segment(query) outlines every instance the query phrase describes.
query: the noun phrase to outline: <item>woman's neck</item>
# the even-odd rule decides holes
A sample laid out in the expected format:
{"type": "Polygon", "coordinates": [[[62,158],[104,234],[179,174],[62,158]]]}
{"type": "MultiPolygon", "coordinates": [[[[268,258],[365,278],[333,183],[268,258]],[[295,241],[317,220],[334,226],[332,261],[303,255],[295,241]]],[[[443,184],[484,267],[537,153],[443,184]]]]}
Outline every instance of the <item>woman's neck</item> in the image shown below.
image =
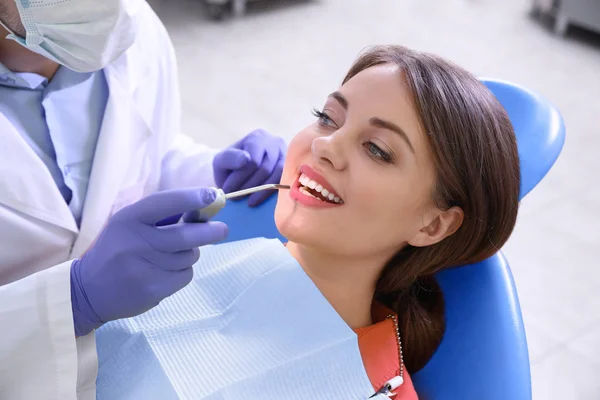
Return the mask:
{"type": "Polygon", "coordinates": [[[286,246],[291,255],[298,261],[306,273],[344,321],[353,329],[367,326],[372,324],[371,311],[372,302],[376,286],[384,260],[347,258],[336,254],[330,254],[289,241],[286,246]]]}

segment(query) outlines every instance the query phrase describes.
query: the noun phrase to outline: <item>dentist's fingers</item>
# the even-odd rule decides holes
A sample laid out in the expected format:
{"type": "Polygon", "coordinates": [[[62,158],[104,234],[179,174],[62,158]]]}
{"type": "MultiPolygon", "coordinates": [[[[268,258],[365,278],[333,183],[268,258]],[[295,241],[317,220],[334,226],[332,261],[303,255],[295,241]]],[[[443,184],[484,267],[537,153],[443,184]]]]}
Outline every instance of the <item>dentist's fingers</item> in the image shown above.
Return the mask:
{"type": "MultiPolygon", "coordinates": [[[[257,192],[250,195],[248,200],[248,204],[251,208],[259,205],[268,199],[272,195],[276,194],[278,191],[267,190],[257,192]]],[[[281,177],[285,160],[282,156],[278,161],[271,175],[267,178],[266,183],[280,183],[281,177]]]]}
{"type": "Polygon", "coordinates": [[[167,218],[190,211],[203,208],[213,203],[217,195],[216,190],[209,188],[187,188],[175,190],[159,192],[153,194],[131,205],[124,208],[120,218],[134,219],[145,224],[154,226],[157,223],[167,218]]]}
{"type": "Polygon", "coordinates": [[[213,166],[215,181],[219,187],[223,188],[227,179],[232,172],[241,169],[246,166],[251,159],[250,154],[244,150],[231,147],[221,152],[216,155],[213,162],[213,166]]]}
{"type": "Polygon", "coordinates": [[[279,148],[274,146],[268,146],[266,149],[261,163],[253,174],[243,185],[240,189],[241,190],[268,183],[279,183],[277,182],[271,182],[269,179],[276,169],[280,156],[279,148]]]}
{"type": "Polygon", "coordinates": [[[145,236],[153,248],[162,252],[171,253],[179,252],[214,243],[224,240],[228,235],[229,229],[225,223],[217,221],[212,221],[204,223],[181,223],[174,225],[166,226],[159,228],[151,228],[159,231],[145,236]]]}

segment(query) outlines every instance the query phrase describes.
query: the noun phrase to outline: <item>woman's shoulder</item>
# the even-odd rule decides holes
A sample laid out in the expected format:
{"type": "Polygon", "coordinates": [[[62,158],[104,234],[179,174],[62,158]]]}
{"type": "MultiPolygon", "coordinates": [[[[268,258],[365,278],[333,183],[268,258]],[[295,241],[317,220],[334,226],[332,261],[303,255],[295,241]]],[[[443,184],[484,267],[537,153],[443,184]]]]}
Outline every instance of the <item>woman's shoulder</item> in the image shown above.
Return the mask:
{"type": "MultiPolygon", "coordinates": [[[[400,374],[400,360],[398,338],[396,334],[395,324],[392,318],[387,318],[388,315],[394,315],[391,311],[380,305],[375,305],[373,311],[373,319],[375,323],[372,325],[354,330],[358,337],[358,342],[365,369],[373,387],[376,391],[382,388],[386,382],[400,374]]],[[[415,400],[418,398],[410,377],[404,369],[402,374],[404,382],[400,387],[393,391],[397,395],[391,399],[400,400],[415,400]]]]}

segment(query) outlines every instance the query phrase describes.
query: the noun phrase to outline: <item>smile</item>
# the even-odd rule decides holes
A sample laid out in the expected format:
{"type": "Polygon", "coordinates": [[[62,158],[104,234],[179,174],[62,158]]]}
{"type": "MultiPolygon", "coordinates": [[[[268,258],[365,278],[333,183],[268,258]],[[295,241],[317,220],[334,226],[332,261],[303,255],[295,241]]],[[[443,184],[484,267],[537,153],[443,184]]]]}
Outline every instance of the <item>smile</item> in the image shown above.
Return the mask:
{"type": "Polygon", "coordinates": [[[323,184],[316,181],[308,177],[306,174],[302,173],[298,179],[299,185],[299,189],[302,194],[313,197],[319,200],[331,203],[338,204],[343,204],[343,201],[340,197],[335,195],[332,191],[327,189],[323,184]]]}
{"type": "Polygon", "coordinates": [[[325,177],[308,165],[304,164],[299,167],[299,174],[289,193],[291,198],[298,203],[310,208],[325,208],[338,207],[345,204],[342,198],[327,180],[325,177]]]}

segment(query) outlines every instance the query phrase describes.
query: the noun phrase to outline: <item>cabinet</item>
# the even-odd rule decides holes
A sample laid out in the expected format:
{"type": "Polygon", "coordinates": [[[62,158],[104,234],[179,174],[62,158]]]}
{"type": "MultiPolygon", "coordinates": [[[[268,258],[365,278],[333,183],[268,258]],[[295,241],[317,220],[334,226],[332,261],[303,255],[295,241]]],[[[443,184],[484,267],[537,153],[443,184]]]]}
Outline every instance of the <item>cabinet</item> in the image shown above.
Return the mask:
{"type": "Polygon", "coordinates": [[[533,0],[533,7],[532,11],[534,14],[549,13],[555,16],[555,22],[554,29],[557,34],[564,35],[567,30],[569,25],[574,25],[589,29],[594,30],[600,33],[600,0],[533,0]]]}

